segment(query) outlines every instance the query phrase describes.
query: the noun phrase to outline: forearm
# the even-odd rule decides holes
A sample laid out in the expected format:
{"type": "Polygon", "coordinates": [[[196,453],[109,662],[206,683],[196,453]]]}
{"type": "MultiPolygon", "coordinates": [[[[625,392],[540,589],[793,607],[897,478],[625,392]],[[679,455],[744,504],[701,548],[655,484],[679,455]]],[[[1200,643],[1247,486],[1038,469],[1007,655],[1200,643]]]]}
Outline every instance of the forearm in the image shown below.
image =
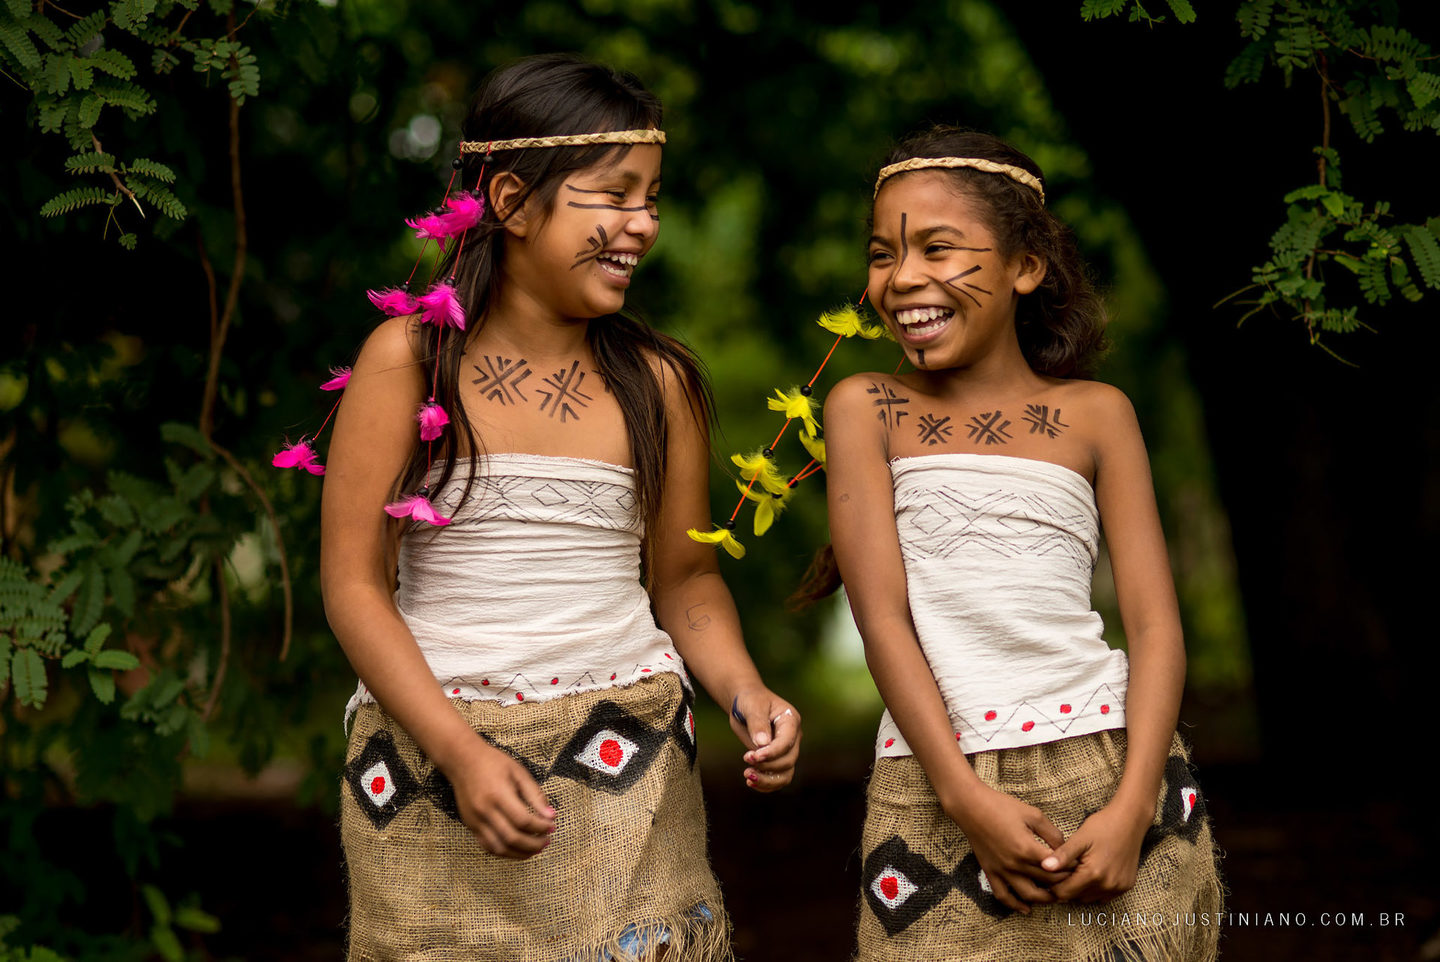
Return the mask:
{"type": "Polygon", "coordinates": [[[1123,775],[1114,802],[1148,813],[1153,811],[1177,722],[1185,675],[1185,653],[1177,627],[1140,633],[1130,640],[1130,668],[1126,705],[1127,756],[1123,775]]]}
{"type": "Polygon", "coordinates": [[[955,817],[964,811],[968,797],[982,785],[959,746],[947,708],[908,617],[857,619],[865,645],[867,664],[892,718],[927,775],[944,810],[955,817]]]}
{"type": "Polygon", "coordinates": [[[680,579],[673,585],[657,586],[657,622],[670,636],[690,672],[716,701],[728,710],[739,691],[764,684],[744,644],[737,609],[719,571],[700,571],[680,579]]]}
{"type": "Polygon", "coordinates": [[[351,665],[384,710],[414,739],[425,754],[444,772],[463,749],[472,748],[475,735],[445,697],[409,629],[387,593],[378,587],[360,584],[326,589],[325,596],[327,618],[351,665]]]}

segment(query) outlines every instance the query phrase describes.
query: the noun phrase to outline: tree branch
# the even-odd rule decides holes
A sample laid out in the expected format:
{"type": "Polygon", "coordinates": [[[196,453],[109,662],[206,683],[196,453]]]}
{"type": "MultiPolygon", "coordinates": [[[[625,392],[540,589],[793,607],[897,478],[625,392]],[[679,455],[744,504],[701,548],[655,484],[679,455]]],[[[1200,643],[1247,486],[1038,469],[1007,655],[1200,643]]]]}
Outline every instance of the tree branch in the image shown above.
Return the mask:
{"type": "Polygon", "coordinates": [[[227,670],[231,647],[231,614],[227,584],[225,579],[224,558],[216,558],[214,564],[215,574],[217,581],[217,595],[220,606],[220,623],[221,645],[220,655],[211,690],[201,714],[201,720],[206,722],[210,720],[217,705],[222,686],[227,670]]]}
{"type": "Polygon", "coordinates": [[[293,588],[288,563],[288,557],[275,509],[264,490],[233,453],[210,439],[210,447],[239,475],[242,480],[257,496],[270,522],[276,541],[284,604],[284,617],[282,633],[282,643],[279,657],[282,662],[287,658],[293,634],[293,588]]]}
{"type": "MultiPolygon", "coordinates": [[[[232,198],[234,212],[235,254],[223,309],[212,331],[209,361],[198,428],[208,440],[213,432],[214,408],[219,386],[219,374],[224,344],[238,304],[239,293],[245,270],[248,250],[248,235],[241,176],[240,145],[239,103],[232,95],[229,105],[229,151],[232,198]]],[[[233,8],[228,16],[227,35],[234,39],[235,19],[233,8]]],[[[238,70],[233,54],[231,63],[238,70]]]]}

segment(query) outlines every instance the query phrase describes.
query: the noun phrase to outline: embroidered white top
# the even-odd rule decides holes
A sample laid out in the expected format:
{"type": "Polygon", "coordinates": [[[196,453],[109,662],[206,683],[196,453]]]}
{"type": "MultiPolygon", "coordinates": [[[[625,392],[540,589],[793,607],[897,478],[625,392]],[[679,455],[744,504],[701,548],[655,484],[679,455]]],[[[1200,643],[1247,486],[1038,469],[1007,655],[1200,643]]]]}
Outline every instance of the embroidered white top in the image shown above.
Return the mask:
{"type": "MultiPolygon", "coordinates": [[[[395,601],[437,680],[450,698],[495,700],[509,705],[583,691],[630,684],[654,672],[671,671],[689,682],[670,636],[656,625],[640,576],[641,524],[635,513],[633,470],[618,465],[572,458],[506,453],[480,457],[469,499],[460,504],[467,473],[464,462],[432,501],[453,523],[440,529],[417,524],[401,540],[395,601]]],[[[361,703],[375,700],[362,682],[347,708],[347,719],[361,703]]]]}
{"type": "MultiPolygon", "coordinates": [[[[1099,518],[1092,487],[1079,473],[1049,462],[1004,456],[958,453],[899,458],[891,462],[897,525],[913,622],[964,753],[1037,744],[1124,726],[1128,663],[1124,653],[1105,644],[1101,617],[1091,609],[1090,590],[1098,550],[1099,518]]],[[[912,754],[887,710],[881,721],[876,757],[912,754]]]]}

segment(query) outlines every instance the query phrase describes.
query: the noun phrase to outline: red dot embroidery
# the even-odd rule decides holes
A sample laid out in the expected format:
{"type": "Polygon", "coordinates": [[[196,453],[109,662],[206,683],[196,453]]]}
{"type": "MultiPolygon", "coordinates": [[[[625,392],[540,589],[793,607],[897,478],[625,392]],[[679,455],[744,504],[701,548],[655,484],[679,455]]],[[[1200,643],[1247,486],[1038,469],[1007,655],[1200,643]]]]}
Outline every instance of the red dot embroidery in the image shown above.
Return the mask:
{"type": "Polygon", "coordinates": [[[618,766],[624,755],[623,750],[617,741],[613,739],[605,739],[599,749],[599,755],[602,762],[611,767],[618,766]]]}
{"type": "Polygon", "coordinates": [[[373,779],[370,787],[373,794],[378,795],[384,793],[386,782],[385,777],[377,775],[373,779]]]}
{"type": "Polygon", "coordinates": [[[987,721],[993,721],[997,717],[997,713],[993,710],[985,712],[984,719],[987,721]]]}
{"type": "Polygon", "coordinates": [[[893,876],[887,876],[881,879],[880,886],[881,890],[887,899],[893,900],[898,896],[899,888],[898,879],[893,876]]]}
{"type": "Polygon", "coordinates": [[[884,747],[887,748],[894,746],[895,738],[888,738],[884,743],[884,747]]]}
{"type": "Polygon", "coordinates": [[[651,672],[651,668],[642,668],[641,671],[643,673],[647,673],[651,672]]]}
{"type": "Polygon", "coordinates": [[[664,656],[668,659],[673,660],[673,659],[672,655],[667,652],[668,653],[664,653],[664,656]]]}
{"type": "Polygon", "coordinates": [[[558,683],[558,677],[556,677],[551,680],[550,684],[553,685],[557,685],[558,683]]]}
{"type": "Polygon", "coordinates": [[[524,701],[524,697],[523,692],[517,692],[516,697],[518,701],[524,701]]]}
{"type": "Polygon", "coordinates": [[[1192,792],[1189,795],[1189,803],[1192,809],[1196,802],[1196,794],[1192,792]]]}
{"type": "Polygon", "coordinates": [[[610,680],[615,680],[617,676],[616,675],[615,673],[611,673],[610,680]]]}
{"type": "Polygon", "coordinates": [[[483,686],[489,686],[490,684],[489,680],[487,679],[482,679],[481,684],[483,686]]]}
{"type": "Polygon", "coordinates": [[[1021,728],[1023,732],[1027,732],[1031,731],[1034,727],[1034,722],[1028,720],[1022,724],[1021,728]]]}
{"type": "Polygon", "coordinates": [[[1068,704],[1062,704],[1059,709],[1062,714],[1066,714],[1070,713],[1072,709],[1072,705],[1068,704]]]}
{"type": "Polygon", "coordinates": [[[955,732],[955,738],[957,741],[961,740],[962,736],[960,732],[955,732]]]}
{"type": "Polygon", "coordinates": [[[1102,715],[1110,713],[1110,706],[1107,704],[1103,704],[1100,709],[1102,715]]]}
{"type": "Polygon", "coordinates": [[[460,692],[460,688],[456,688],[452,689],[452,694],[457,696],[460,692]]]}

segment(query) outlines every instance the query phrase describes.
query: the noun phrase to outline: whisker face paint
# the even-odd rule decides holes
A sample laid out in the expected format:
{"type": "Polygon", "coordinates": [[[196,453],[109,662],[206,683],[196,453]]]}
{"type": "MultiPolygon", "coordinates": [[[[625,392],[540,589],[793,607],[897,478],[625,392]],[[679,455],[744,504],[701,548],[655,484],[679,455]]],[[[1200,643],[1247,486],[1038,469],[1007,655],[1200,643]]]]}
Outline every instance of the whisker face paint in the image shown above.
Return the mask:
{"type": "Polygon", "coordinates": [[[597,224],[595,228],[598,236],[587,238],[587,249],[575,253],[576,261],[570,266],[572,270],[584,263],[595,259],[604,249],[608,241],[608,234],[603,225],[597,224]]]}

